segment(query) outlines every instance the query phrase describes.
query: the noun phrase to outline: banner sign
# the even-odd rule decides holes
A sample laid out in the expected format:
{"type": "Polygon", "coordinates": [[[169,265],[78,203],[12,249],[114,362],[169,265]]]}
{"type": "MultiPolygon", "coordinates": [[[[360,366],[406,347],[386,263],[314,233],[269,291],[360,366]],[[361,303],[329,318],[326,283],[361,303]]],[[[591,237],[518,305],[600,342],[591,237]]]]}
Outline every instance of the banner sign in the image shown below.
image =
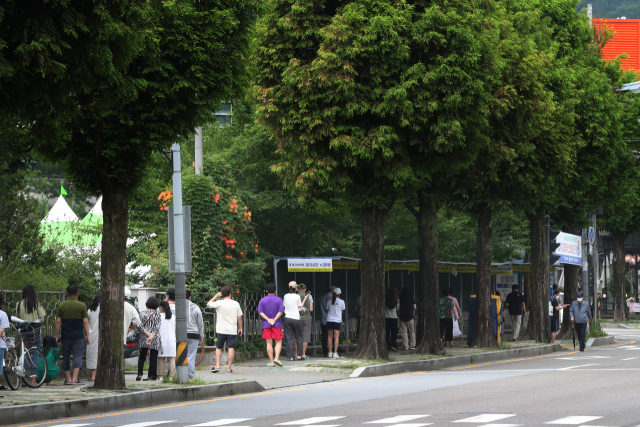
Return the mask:
{"type": "Polygon", "coordinates": [[[562,263],[582,266],[581,241],[580,236],[560,232],[556,238],[556,242],[561,245],[555,250],[555,254],[560,256],[558,262],[562,263]]]}
{"type": "Polygon", "coordinates": [[[333,260],[329,258],[328,259],[320,258],[311,258],[307,259],[288,259],[288,272],[330,272],[333,270],[332,263],[333,260]]]}
{"type": "Polygon", "coordinates": [[[358,270],[359,268],[359,263],[356,261],[351,261],[335,260],[337,261],[333,261],[333,269],[336,270],[340,269],[341,270],[358,270]]]}
{"type": "Polygon", "coordinates": [[[629,306],[629,311],[633,313],[640,313],[640,303],[628,302],[627,301],[628,308],[629,306]]]}
{"type": "Polygon", "coordinates": [[[402,264],[398,263],[400,264],[385,264],[385,271],[419,271],[419,268],[417,263],[406,263],[402,264]]]}
{"type": "Polygon", "coordinates": [[[505,300],[507,295],[512,291],[512,286],[517,284],[517,275],[513,274],[497,274],[497,280],[496,289],[500,292],[501,300],[505,300]]]}

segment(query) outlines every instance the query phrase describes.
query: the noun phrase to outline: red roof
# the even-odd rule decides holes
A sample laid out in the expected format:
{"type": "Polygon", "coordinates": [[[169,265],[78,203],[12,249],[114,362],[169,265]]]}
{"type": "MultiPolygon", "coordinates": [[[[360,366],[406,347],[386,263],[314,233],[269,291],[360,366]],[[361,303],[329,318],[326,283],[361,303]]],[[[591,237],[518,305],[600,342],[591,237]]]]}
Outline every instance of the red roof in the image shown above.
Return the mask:
{"type": "Polygon", "coordinates": [[[603,49],[602,53],[605,60],[612,60],[622,54],[627,54],[628,58],[622,59],[621,63],[624,70],[634,70],[640,72],[640,19],[593,19],[594,26],[599,27],[605,26],[613,31],[613,38],[609,40],[603,49]]]}

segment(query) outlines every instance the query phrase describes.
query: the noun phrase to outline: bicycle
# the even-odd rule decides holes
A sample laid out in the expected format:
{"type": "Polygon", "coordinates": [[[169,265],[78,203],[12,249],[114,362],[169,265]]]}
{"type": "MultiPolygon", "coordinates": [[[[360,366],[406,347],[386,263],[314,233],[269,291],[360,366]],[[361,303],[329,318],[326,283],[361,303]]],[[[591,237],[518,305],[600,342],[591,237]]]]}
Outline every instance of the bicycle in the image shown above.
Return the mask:
{"type": "Polygon", "coordinates": [[[11,324],[11,329],[20,340],[18,346],[20,356],[16,351],[16,337],[6,337],[7,350],[5,356],[3,372],[7,383],[11,390],[18,390],[21,380],[24,385],[30,388],[39,388],[44,383],[48,369],[48,364],[46,359],[38,347],[40,343],[40,330],[28,325],[22,328],[17,328],[11,324]],[[39,381],[33,382],[30,373],[38,370],[38,363],[33,360],[42,360],[45,373],[39,381]]]}

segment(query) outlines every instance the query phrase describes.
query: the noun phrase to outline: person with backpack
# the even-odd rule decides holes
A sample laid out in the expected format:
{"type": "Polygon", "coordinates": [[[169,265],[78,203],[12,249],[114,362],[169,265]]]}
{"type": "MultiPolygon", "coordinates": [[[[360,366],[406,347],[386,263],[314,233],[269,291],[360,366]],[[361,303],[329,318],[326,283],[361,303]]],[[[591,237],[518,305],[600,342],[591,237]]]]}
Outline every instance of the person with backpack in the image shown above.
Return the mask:
{"type": "Polygon", "coordinates": [[[456,308],[453,300],[451,297],[451,290],[447,288],[443,290],[443,298],[440,299],[440,313],[439,317],[440,327],[440,335],[446,347],[453,347],[453,321],[454,317],[459,317],[459,314],[455,313],[456,308]]]}

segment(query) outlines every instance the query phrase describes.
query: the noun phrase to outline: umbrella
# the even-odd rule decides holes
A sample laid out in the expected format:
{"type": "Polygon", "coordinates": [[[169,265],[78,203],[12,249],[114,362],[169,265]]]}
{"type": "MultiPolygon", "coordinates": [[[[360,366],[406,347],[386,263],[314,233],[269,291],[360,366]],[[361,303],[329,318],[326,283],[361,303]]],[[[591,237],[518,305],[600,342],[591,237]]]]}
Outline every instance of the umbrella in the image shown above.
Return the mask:
{"type": "Polygon", "coordinates": [[[572,327],[572,332],[573,342],[574,350],[575,352],[576,345],[575,334],[575,330],[573,324],[572,327]]]}

